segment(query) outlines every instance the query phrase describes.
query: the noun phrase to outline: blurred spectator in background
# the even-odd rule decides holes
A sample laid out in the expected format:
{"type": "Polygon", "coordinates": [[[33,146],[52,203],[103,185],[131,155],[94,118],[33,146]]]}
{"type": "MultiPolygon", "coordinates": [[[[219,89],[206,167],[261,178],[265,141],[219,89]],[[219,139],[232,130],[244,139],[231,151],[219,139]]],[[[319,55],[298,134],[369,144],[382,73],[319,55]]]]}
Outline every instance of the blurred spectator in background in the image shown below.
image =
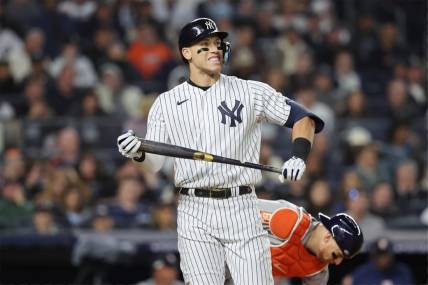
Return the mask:
{"type": "Polygon", "coordinates": [[[387,182],[380,182],[375,185],[373,190],[370,208],[370,211],[374,214],[382,218],[386,221],[389,219],[396,217],[399,213],[399,209],[396,204],[395,199],[395,194],[391,184],[387,182]]]}
{"type": "Polygon", "coordinates": [[[367,264],[361,266],[352,273],[352,285],[375,284],[403,284],[409,285],[413,284],[411,271],[406,264],[396,261],[392,242],[386,238],[379,238],[372,243],[369,248],[370,260],[367,264]]]}
{"type": "Polygon", "coordinates": [[[27,200],[24,189],[21,183],[14,181],[10,181],[2,185],[0,195],[0,229],[13,230],[19,229],[23,229],[31,225],[31,219],[33,212],[33,206],[31,201],[27,200]]]}
{"type": "Polygon", "coordinates": [[[392,120],[397,121],[409,121],[417,117],[422,116],[421,110],[419,106],[415,102],[412,98],[409,97],[406,83],[403,80],[395,79],[388,83],[386,98],[388,103],[388,108],[389,116],[392,120]]]}
{"type": "Polygon", "coordinates": [[[80,157],[81,147],[81,141],[79,132],[73,127],[65,127],[57,132],[55,139],[55,143],[53,147],[52,154],[50,158],[51,162],[54,166],[71,167],[76,167],[78,163],[80,157]]]}
{"type": "Polygon", "coordinates": [[[126,84],[126,78],[124,78],[121,70],[116,64],[105,63],[101,68],[101,81],[96,89],[96,94],[103,110],[110,115],[117,117],[123,117],[127,118],[140,116],[142,100],[144,95],[140,89],[134,86],[126,84]]]}
{"type": "Polygon", "coordinates": [[[67,0],[61,1],[58,5],[58,11],[64,14],[69,17],[72,21],[74,25],[76,30],[76,34],[82,39],[82,43],[85,47],[91,40],[92,34],[92,24],[90,20],[94,14],[97,8],[97,2],[90,0],[67,0]]]}
{"type": "Polygon", "coordinates": [[[99,103],[98,97],[94,89],[91,88],[84,91],[81,99],[78,105],[74,105],[70,112],[73,116],[76,116],[82,118],[82,119],[87,118],[101,118],[107,114],[102,110],[102,109],[99,103]]]}
{"type": "Polygon", "coordinates": [[[69,226],[73,228],[77,228],[86,226],[89,221],[90,217],[90,211],[88,207],[88,202],[90,197],[90,193],[86,189],[75,186],[71,186],[62,193],[61,198],[61,209],[64,213],[67,222],[69,226]]]}
{"type": "Polygon", "coordinates": [[[399,164],[396,170],[394,179],[396,188],[397,200],[398,206],[402,214],[420,215],[423,210],[426,206],[428,197],[427,192],[422,190],[418,184],[418,167],[415,161],[410,159],[404,161],[399,164]]]}
{"type": "MultiPolygon", "coordinates": [[[[142,80],[147,83],[151,80],[162,80],[167,77],[166,69],[167,65],[172,59],[172,52],[168,45],[160,38],[154,23],[147,20],[146,21],[142,21],[138,24],[137,37],[131,44],[128,50],[128,59],[140,73],[142,80]]],[[[156,89],[158,92],[164,89],[156,89]]],[[[165,86],[161,87],[165,89],[165,86]]]]}
{"type": "Polygon", "coordinates": [[[361,88],[361,80],[358,74],[354,68],[353,57],[350,52],[345,50],[338,53],[335,58],[334,69],[334,74],[337,87],[336,93],[339,98],[343,98],[348,94],[361,88]]]}
{"type": "Polygon", "coordinates": [[[249,79],[254,78],[255,71],[257,58],[258,56],[254,48],[254,44],[255,36],[254,28],[252,22],[246,21],[245,22],[239,23],[236,27],[236,38],[234,44],[234,48],[239,51],[235,56],[231,57],[231,70],[236,76],[241,77],[245,79],[249,79]]]}
{"type": "Polygon", "coordinates": [[[70,187],[74,186],[81,187],[82,183],[77,173],[73,168],[69,167],[65,168],[50,169],[46,178],[46,185],[42,192],[38,193],[35,197],[35,203],[39,205],[51,205],[60,206],[62,197],[65,191],[70,187]]]}
{"type": "Polygon", "coordinates": [[[60,233],[60,227],[57,223],[55,217],[54,207],[48,204],[44,205],[40,205],[35,208],[33,216],[33,227],[32,229],[34,234],[41,235],[47,235],[45,236],[55,235],[60,233]]]}
{"type": "Polygon", "coordinates": [[[176,231],[176,209],[174,204],[168,203],[158,203],[153,209],[152,213],[153,221],[153,228],[160,231],[176,231]]]}
{"type": "Polygon", "coordinates": [[[366,95],[360,90],[355,90],[347,94],[343,99],[337,101],[336,110],[338,116],[343,118],[341,121],[347,124],[351,124],[357,120],[367,118],[368,112],[367,107],[368,107],[366,95]]]}
{"type": "Polygon", "coordinates": [[[307,46],[297,31],[294,28],[290,27],[284,32],[283,32],[277,40],[277,47],[281,54],[282,58],[282,68],[286,75],[291,75],[296,72],[298,63],[300,59],[299,56],[307,50],[307,46]]]}
{"type": "Polygon", "coordinates": [[[325,122],[325,127],[323,131],[328,134],[330,134],[334,131],[335,125],[335,117],[333,109],[329,106],[317,100],[317,94],[311,87],[307,85],[303,85],[296,91],[295,96],[296,101],[306,107],[307,109],[316,114],[325,122]]]}
{"type": "Polygon", "coordinates": [[[376,47],[373,51],[371,57],[371,64],[379,69],[379,72],[384,72],[388,73],[392,69],[393,65],[401,59],[406,57],[408,53],[403,40],[399,38],[399,34],[397,30],[397,26],[391,22],[386,22],[381,25],[378,30],[377,41],[376,47]]]}
{"type": "Polygon", "coordinates": [[[306,209],[312,216],[317,217],[319,212],[325,213],[326,215],[330,215],[332,212],[332,205],[334,200],[332,191],[327,181],[319,179],[314,181],[309,187],[307,197],[307,204],[306,209]]]}
{"type": "Polygon", "coordinates": [[[356,155],[355,162],[355,167],[356,171],[360,177],[362,184],[363,188],[370,192],[377,183],[381,181],[390,181],[390,176],[387,171],[384,165],[379,158],[379,146],[374,143],[370,143],[370,144],[363,146],[360,150],[356,155]]]}
{"type": "Polygon", "coordinates": [[[58,78],[65,68],[68,67],[72,69],[74,73],[73,82],[73,87],[78,88],[83,88],[94,87],[97,82],[97,74],[92,63],[89,58],[84,55],[80,53],[80,47],[79,43],[74,40],[70,40],[69,42],[65,43],[62,49],[61,54],[54,59],[51,64],[50,70],[51,74],[54,78],[58,78]]]}
{"type": "Polygon", "coordinates": [[[33,119],[44,119],[49,118],[53,116],[53,110],[49,106],[46,100],[47,94],[46,86],[43,81],[41,77],[31,77],[26,80],[24,87],[23,96],[26,102],[22,105],[18,104],[14,106],[16,106],[16,112],[19,117],[25,117],[33,119]]]}
{"type": "Polygon", "coordinates": [[[108,213],[115,221],[115,226],[119,228],[136,228],[149,227],[152,219],[149,207],[148,205],[140,200],[145,191],[144,185],[138,178],[128,177],[119,181],[117,192],[115,199],[107,203],[108,213]]]}
{"type": "Polygon", "coordinates": [[[352,189],[348,193],[346,201],[346,205],[347,213],[353,217],[360,226],[362,231],[364,232],[364,237],[366,242],[372,241],[376,238],[380,237],[384,233],[386,228],[385,223],[382,219],[373,215],[369,212],[370,202],[370,197],[368,193],[362,190],[352,189]]]}
{"type": "Polygon", "coordinates": [[[47,37],[42,30],[38,28],[31,28],[26,34],[23,48],[11,50],[8,57],[9,59],[9,63],[12,75],[17,82],[20,82],[26,77],[30,74],[32,65],[31,58],[36,54],[44,54],[45,37],[47,37]]]}
{"type": "Polygon", "coordinates": [[[184,285],[184,283],[179,280],[179,273],[178,266],[179,264],[177,256],[173,253],[165,253],[156,258],[152,264],[152,274],[151,278],[143,282],[139,282],[135,285],[184,285]]]}
{"type": "Polygon", "coordinates": [[[81,179],[87,186],[91,195],[91,203],[95,203],[99,199],[114,196],[113,189],[114,188],[112,179],[107,175],[104,169],[100,160],[98,160],[94,153],[90,152],[86,152],[81,156],[77,170],[81,179]]]}
{"type": "Polygon", "coordinates": [[[4,151],[3,156],[2,171],[0,175],[0,179],[1,183],[12,182],[17,182],[22,183],[25,181],[26,173],[25,175],[26,169],[26,162],[24,156],[21,150],[17,148],[10,148],[4,151]]]}
{"type": "Polygon", "coordinates": [[[40,15],[34,25],[43,30],[45,35],[48,35],[45,40],[45,50],[49,57],[52,58],[56,57],[60,51],[61,45],[65,40],[69,36],[75,34],[75,26],[70,17],[66,14],[58,10],[58,6],[59,0],[41,0],[40,3],[40,15]]]}

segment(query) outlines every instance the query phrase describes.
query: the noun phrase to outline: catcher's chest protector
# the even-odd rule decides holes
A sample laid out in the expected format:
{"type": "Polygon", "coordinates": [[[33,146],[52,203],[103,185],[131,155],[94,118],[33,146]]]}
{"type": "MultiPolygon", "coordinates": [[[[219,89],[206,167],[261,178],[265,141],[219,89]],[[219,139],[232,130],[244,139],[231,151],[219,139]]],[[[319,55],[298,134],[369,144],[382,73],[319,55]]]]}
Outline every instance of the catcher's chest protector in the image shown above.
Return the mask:
{"type": "Polygon", "coordinates": [[[277,246],[271,246],[272,263],[273,273],[274,276],[292,277],[307,277],[316,274],[324,269],[329,264],[322,263],[304,247],[301,241],[304,235],[309,228],[311,221],[310,215],[306,213],[287,208],[281,208],[270,215],[269,224],[271,231],[275,236],[285,240],[284,243],[277,246]]]}

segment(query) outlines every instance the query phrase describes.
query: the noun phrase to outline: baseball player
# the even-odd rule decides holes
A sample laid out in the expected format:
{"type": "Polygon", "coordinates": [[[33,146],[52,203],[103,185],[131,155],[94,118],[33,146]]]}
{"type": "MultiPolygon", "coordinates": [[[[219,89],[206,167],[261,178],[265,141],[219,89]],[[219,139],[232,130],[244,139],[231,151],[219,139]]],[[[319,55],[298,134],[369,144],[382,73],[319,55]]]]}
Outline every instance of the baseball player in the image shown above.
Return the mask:
{"type": "MultiPolygon", "coordinates": [[[[305,170],[305,160],[310,151],[315,133],[322,130],[324,123],[320,118],[264,83],[224,75],[220,72],[230,53],[230,43],[226,42],[227,33],[218,30],[215,22],[207,18],[199,18],[185,25],[179,34],[179,50],[183,60],[188,66],[190,75],[187,81],[160,95],[153,104],[149,113],[146,139],[195,149],[248,162],[258,163],[261,137],[261,122],[269,122],[292,128],[293,154],[283,165],[281,180],[299,180],[305,170]]],[[[184,159],[174,159],[175,184],[180,194],[177,219],[178,245],[181,261],[180,265],[186,284],[225,284],[225,264],[227,264],[235,284],[273,284],[269,240],[260,220],[254,186],[261,178],[261,171],[242,167],[184,159]]],[[[146,163],[156,170],[161,167],[164,158],[139,151],[141,141],[131,130],[117,138],[118,149],[123,156],[146,163]]]]}
{"type": "Polygon", "coordinates": [[[259,199],[260,214],[264,228],[268,231],[272,258],[272,268],[274,277],[301,277],[304,285],[320,285],[327,284],[328,278],[328,264],[338,265],[346,258],[352,258],[359,252],[363,243],[363,234],[359,226],[352,217],[344,213],[337,214],[331,218],[319,212],[319,222],[304,209],[284,200],[272,201],[259,199]]]}

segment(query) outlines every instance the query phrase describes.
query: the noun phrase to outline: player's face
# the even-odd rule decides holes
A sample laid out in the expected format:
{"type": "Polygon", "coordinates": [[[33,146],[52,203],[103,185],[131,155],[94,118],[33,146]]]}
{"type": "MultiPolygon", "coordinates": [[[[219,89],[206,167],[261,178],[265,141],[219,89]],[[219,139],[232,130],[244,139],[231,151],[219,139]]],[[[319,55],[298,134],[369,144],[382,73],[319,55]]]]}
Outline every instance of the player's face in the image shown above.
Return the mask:
{"type": "Polygon", "coordinates": [[[211,37],[207,37],[190,47],[191,58],[191,62],[195,67],[204,72],[211,74],[215,74],[220,73],[223,63],[223,52],[218,48],[221,43],[221,39],[215,35],[211,37]]]}
{"type": "Polygon", "coordinates": [[[323,262],[331,264],[339,265],[343,260],[343,255],[342,251],[334,239],[331,235],[332,234],[328,234],[322,241],[320,245],[320,250],[318,254],[318,258],[323,262]]]}

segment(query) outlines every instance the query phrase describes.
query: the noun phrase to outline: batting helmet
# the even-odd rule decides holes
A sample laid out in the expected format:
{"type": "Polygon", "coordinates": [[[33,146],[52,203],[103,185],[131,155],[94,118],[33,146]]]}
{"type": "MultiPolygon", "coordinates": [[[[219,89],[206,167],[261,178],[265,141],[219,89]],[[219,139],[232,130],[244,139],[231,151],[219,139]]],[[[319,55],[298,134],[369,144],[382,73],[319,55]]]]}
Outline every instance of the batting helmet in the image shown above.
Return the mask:
{"type": "MultiPolygon", "coordinates": [[[[181,30],[179,36],[179,50],[181,55],[182,48],[190,46],[206,37],[215,35],[219,37],[222,41],[220,47],[219,45],[219,49],[223,50],[223,55],[225,63],[227,61],[230,53],[230,43],[223,41],[229,34],[226,32],[219,31],[214,21],[208,18],[198,18],[185,25],[181,30]]],[[[184,62],[188,61],[182,56],[184,62]]]]}
{"type": "Polygon", "coordinates": [[[364,240],[362,231],[358,225],[352,217],[344,213],[337,214],[331,218],[319,212],[319,218],[321,222],[330,232],[338,245],[341,249],[343,253],[345,258],[352,258],[358,253],[362,246],[364,240]]]}

